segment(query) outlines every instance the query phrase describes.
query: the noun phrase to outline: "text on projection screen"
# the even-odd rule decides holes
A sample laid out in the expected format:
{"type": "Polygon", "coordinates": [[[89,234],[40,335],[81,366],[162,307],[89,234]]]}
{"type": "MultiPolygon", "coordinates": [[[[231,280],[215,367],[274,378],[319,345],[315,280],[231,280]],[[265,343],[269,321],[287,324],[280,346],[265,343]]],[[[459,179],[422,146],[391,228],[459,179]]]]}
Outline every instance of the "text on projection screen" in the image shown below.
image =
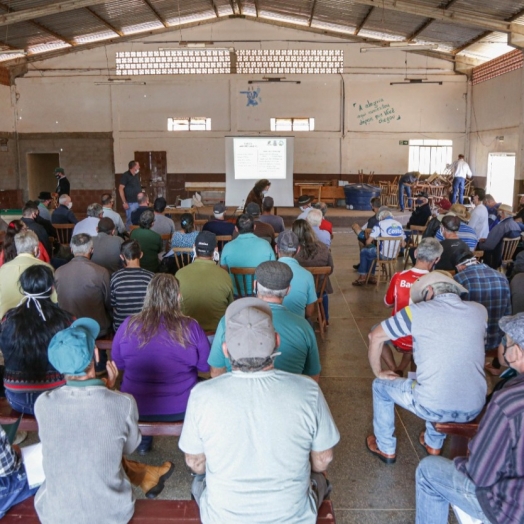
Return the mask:
{"type": "Polygon", "coordinates": [[[282,139],[258,138],[234,138],[234,165],[235,179],[261,179],[265,178],[274,179],[286,179],[286,140],[282,139]]]}

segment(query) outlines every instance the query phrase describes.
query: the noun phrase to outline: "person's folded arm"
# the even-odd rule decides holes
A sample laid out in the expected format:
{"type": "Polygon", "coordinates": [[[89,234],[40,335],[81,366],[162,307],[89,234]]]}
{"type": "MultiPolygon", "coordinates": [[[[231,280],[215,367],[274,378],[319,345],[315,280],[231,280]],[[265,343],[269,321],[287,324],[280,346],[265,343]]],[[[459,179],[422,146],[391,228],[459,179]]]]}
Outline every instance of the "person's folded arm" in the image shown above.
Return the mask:
{"type": "Polygon", "coordinates": [[[185,453],[185,460],[188,467],[196,474],[204,474],[206,469],[206,458],[204,453],[195,455],[185,453]]]}
{"type": "Polygon", "coordinates": [[[311,466],[313,471],[319,473],[325,472],[333,459],[333,448],[331,448],[326,450],[318,452],[312,450],[310,456],[311,458],[311,466]]]}

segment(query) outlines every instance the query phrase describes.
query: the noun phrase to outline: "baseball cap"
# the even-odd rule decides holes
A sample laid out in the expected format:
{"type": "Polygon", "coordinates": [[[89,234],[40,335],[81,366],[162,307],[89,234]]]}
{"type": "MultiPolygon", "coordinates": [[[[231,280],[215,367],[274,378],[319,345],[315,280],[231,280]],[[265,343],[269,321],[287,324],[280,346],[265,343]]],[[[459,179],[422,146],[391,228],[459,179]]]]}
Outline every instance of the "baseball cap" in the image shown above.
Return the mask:
{"type": "Polygon", "coordinates": [[[225,213],[226,209],[226,207],[224,203],[220,202],[218,203],[216,203],[213,207],[213,213],[216,215],[220,215],[225,213]]]}
{"type": "Polygon", "coordinates": [[[283,290],[289,287],[293,277],[293,273],[290,267],[284,263],[276,261],[267,261],[262,263],[256,268],[255,275],[255,281],[265,288],[273,290],[283,290]]]}
{"type": "Polygon", "coordinates": [[[278,235],[276,242],[279,250],[288,251],[297,251],[299,244],[299,240],[297,235],[291,230],[285,230],[278,235]]]}
{"type": "Polygon", "coordinates": [[[444,198],[445,199],[441,199],[438,205],[439,208],[445,210],[445,211],[449,211],[450,210],[452,205],[450,201],[449,200],[444,198]]]}
{"type": "Polygon", "coordinates": [[[436,270],[423,276],[414,283],[411,288],[410,295],[413,302],[414,303],[424,302],[423,292],[427,286],[430,286],[436,283],[446,283],[454,285],[461,295],[463,293],[468,293],[468,290],[451,278],[450,274],[444,271],[436,270]]]}
{"type": "Polygon", "coordinates": [[[48,357],[50,362],[59,373],[75,376],[80,376],[85,375],[85,370],[93,359],[95,345],[95,341],[100,331],[99,325],[95,320],[88,318],[81,318],[73,322],[70,327],[58,332],[51,340],[48,349],[48,357]]]}
{"type": "Polygon", "coordinates": [[[197,236],[195,240],[195,247],[197,250],[208,251],[214,250],[217,244],[216,238],[215,234],[209,231],[201,231],[197,236]]]}
{"type": "Polygon", "coordinates": [[[250,202],[246,207],[246,213],[252,216],[256,216],[260,215],[260,206],[255,202],[250,202]]]}
{"type": "Polygon", "coordinates": [[[226,309],[225,320],[226,325],[225,334],[225,340],[228,352],[233,360],[238,360],[245,358],[265,358],[273,354],[276,346],[275,333],[272,321],[272,312],[268,304],[257,298],[249,297],[236,300],[226,309]]]}
{"type": "Polygon", "coordinates": [[[499,321],[499,326],[502,331],[510,336],[519,346],[524,347],[524,312],[520,312],[512,316],[506,316],[502,317],[499,321]]]}
{"type": "Polygon", "coordinates": [[[63,168],[59,167],[56,167],[54,171],[55,175],[59,173],[65,174],[65,172],[63,168]]]}

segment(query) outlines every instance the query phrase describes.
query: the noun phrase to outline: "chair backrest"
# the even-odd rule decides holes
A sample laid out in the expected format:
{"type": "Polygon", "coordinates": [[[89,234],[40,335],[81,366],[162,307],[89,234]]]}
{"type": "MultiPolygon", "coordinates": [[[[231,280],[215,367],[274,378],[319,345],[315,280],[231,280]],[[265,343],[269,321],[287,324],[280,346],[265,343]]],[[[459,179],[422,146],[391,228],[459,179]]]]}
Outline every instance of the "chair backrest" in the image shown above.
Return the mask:
{"type": "Polygon", "coordinates": [[[176,247],[172,249],[177,267],[177,270],[188,265],[192,262],[193,258],[193,247],[187,247],[185,248],[181,247],[176,247]]]}
{"type": "Polygon", "coordinates": [[[130,231],[132,231],[140,228],[140,226],[138,225],[131,225],[130,227],[130,231]]]}
{"type": "Polygon", "coordinates": [[[256,269],[255,267],[239,268],[241,267],[230,267],[229,270],[232,278],[235,296],[244,298],[245,297],[249,297],[254,295],[253,288],[253,284],[254,276],[256,269]]]}
{"type": "Polygon", "coordinates": [[[69,245],[71,240],[73,230],[75,225],[73,224],[53,224],[57,234],[57,239],[60,244],[69,245]]]}
{"type": "Polygon", "coordinates": [[[171,245],[171,234],[167,233],[169,234],[165,234],[161,235],[161,240],[162,238],[164,249],[163,247],[165,253],[169,252],[171,245]]]}
{"type": "Polygon", "coordinates": [[[315,283],[315,287],[318,298],[318,300],[322,300],[325,290],[327,282],[327,276],[332,272],[332,268],[329,266],[319,266],[315,267],[305,267],[314,277],[315,283]]]}
{"type": "Polygon", "coordinates": [[[503,263],[511,261],[519,243],[521,239],[520,236],[516,238],[504,238],[502,246],[502,261],[503,263]]]}
{"type": "Polygon", "coordinates": [[[377,237],[377,260],[390,259],[397,259],[399,254],[402,242],[402,239],[398,237],[377,237]]]}
{"type": "Polygon", "coordinates": [[[216,237],[218,249],[220,253],[226,243],[232,240],[232,235],[217,235],[216,237]]]}
{"type": "Polygon", "coordinates": [[[195,230],[202,231],[203,226],[209,221],[206,219],[195,219],[194,222],[195,226],[195,230]]]}

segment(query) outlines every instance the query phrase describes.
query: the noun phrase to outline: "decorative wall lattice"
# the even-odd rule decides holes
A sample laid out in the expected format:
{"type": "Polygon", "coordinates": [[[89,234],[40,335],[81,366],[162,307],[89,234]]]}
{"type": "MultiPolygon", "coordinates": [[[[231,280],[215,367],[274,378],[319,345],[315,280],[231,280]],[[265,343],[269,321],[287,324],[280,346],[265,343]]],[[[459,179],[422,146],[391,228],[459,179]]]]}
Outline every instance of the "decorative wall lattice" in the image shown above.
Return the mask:
{"type": "Polygon", "coordinates": [[[524,64],[524,56],[523,52],[519,50],[515,50],[502,56],[492,60],[473,69],[472,84],[475,85],[518,69],[522,68],[524,64]]]}

